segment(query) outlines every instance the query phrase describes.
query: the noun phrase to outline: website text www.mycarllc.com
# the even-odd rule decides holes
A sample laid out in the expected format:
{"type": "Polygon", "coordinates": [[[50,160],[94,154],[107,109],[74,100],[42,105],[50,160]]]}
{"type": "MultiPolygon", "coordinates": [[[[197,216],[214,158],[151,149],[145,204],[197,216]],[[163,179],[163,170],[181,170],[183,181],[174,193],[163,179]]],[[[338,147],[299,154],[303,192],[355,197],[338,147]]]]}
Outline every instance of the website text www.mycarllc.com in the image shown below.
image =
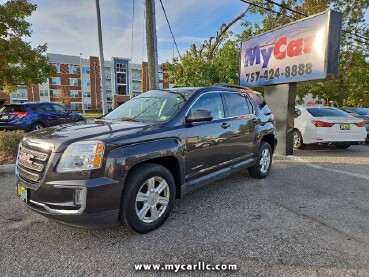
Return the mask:
{"type": "Polygon", "coordinates": [[[233,264],[215,264],[207,263],[202,261],[202,262],[195,263],[181,264],[176,263],[168,264],[135,264],[134,266],[134,270],[137,271],[168,271],[172,272],[189,271],[236,271],[238,270],[237,265],[233,264]]]}

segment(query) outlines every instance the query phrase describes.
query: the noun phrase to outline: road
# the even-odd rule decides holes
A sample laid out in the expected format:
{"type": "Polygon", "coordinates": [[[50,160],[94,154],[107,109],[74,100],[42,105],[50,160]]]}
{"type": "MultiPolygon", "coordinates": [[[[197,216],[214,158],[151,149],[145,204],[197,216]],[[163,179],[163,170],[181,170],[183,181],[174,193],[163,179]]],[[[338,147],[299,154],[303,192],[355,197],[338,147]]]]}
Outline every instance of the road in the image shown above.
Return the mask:
{"type": "MultiPolygon", "coordinates": [[[[237,264],[238,271],[217,273],[229,276],[369,276],[369,145],[351,147],[345,151],[326,147],[317,147],[296,151],[296,156],[292,158],[276,156],[272,171],[266,180],[253,180],[245,171],[193,192],[177,201],[172,215],[162,227],[146,235],[138,235],[119,226],[106,230],[84,230],[61,225],[32,212],[15,196],[15,177],[11,175],[0,175],[0,271],[2,276],[131,276],[137,274],[144,276],[170,276],[171,272],[134,272],[134,263],[195,263],[200,262],[237,264]]],[[[180,272],[177,276],[203,276],[205,272],[180,272]]]]}

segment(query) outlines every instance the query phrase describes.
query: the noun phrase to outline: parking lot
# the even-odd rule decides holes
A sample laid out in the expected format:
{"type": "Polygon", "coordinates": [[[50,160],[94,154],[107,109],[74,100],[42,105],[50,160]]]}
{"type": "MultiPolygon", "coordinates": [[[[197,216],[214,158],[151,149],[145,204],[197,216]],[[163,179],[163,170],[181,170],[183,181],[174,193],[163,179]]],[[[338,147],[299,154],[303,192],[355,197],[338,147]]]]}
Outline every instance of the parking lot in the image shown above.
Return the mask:
{"type": "MultiPolygon", "coordinates": [[[[172,215],[162,227],[146,235],[135,234],[120,226],[106,230],[88,230],[72,228],[52,221],[30,211],[15,195],[15,177],[11,174],[0,176],[0,271],[2,276],[129,276],[139,273],[134,271],[134,265],[141,263],[176,263],[185,264],[198,262],[236,264],[239,270],[235,272],[220,272],[225,275],[250,276],[369,276],[369,144],[360,146],[353,146],[346,150],[341,150],[330,147],[309,147],[305,150],[297,150],[294,157],[275,156],[272,171],[265,180],[257,180],[250,178],[247,172],[242,172],[193,192],[177,201],[172,215]]],[[[150,272],[139,272],[140,275],[168,275],[172,272],[150,272]]],[[[181,272],[177,275],[203,275],[205,272],[181,272]]]]}

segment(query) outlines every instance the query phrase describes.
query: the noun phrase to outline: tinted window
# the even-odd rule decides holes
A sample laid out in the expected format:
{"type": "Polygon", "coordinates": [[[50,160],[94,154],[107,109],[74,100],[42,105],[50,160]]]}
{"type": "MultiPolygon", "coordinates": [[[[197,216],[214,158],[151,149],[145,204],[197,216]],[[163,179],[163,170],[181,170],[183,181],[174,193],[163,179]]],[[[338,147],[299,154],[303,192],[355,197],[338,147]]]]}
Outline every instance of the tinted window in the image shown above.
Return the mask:
{"type": "Polygon", "coordinates": [[[224,96],[225,96],[228,108],[228,116],[230,117],[234,117],[246,115],[251,114],[250,109],[246,101],[248,100],[248,99],[241,95],[232,93],[225,93],[224,96]]]}
{"type": "Polygon", "coordinates": [[[196,111],[201,110],[205,110],[211,112],[211,116],[213,117],[213,120],[218,120],[216,119],[224,118],[224,111],[221,96],[217,93],[209,93],[202,96],[198,99],[196,101],[192,107],[191,107],[189,115],[196,111]]]}
{"type": "Polygon", "coordinates": [[[351,110],[353,111],[360,115],[369,115],[369,108],[355,108],[351,110]]]}
{"type": "Polygon", "coordinates": [[[67,111],[67,109],[60,105],[54,104],[53,103],[54,110],[57,112],[62,113],[66,113],[67,111]]]}
{"type": "Polygon", "coordinates": [[[332,117],[336,116],[343,117],[349,117],[350,115],[345,112],[342,111],[334,108],[307,108],[307,110],[312,116],[317,117],[332,117]]]}
{"type": "Polygon", "coordinates": [[[33,110],[37,111],[48,112],[52,112],[52,109],[50,105],[48,104],[38,104],[40,105],[35,105],[33,106],[33,110]]]}
{"type": "Polygon", "coordinates": [[[5,106],[0,109],[0,113],[9,112],[18,112],[25,111],[25,107],[22,105],[7,105],[5,106]]]}

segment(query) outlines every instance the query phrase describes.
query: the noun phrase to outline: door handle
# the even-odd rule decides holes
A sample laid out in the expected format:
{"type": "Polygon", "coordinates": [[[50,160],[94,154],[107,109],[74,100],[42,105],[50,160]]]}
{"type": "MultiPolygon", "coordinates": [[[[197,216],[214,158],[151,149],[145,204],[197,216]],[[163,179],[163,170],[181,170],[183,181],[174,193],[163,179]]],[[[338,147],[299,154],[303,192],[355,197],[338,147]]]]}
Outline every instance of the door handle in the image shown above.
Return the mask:
{"type": "Polygon", "coordinates": [[[225,122],[223,123],[222,123],[221,127],[225,129],[231,126],[230,125],[230,124],[225,122]]]}

